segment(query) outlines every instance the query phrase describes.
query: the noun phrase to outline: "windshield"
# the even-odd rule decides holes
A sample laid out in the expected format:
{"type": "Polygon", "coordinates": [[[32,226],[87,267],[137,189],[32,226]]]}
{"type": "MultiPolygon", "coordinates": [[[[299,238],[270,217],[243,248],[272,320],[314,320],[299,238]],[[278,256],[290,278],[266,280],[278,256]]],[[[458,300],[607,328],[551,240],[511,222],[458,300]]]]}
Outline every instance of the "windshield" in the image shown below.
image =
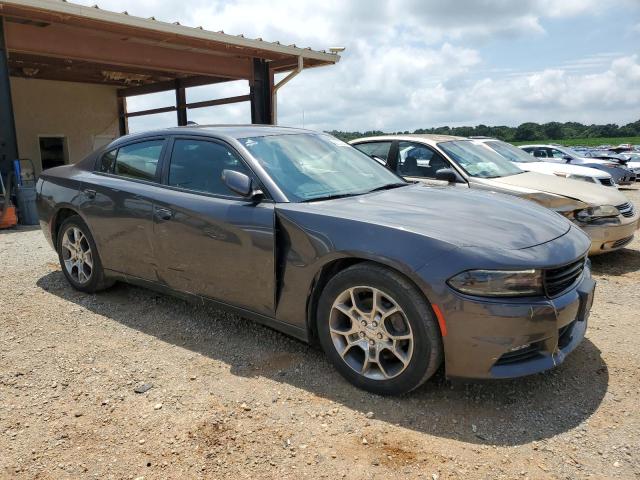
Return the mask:
{"type": "Polygon", "coordinates": [[[307,134],[290,134],[244,138],[238,140],[257,160],[287,197],[291,201],[298,202],[335,197],[358,195],[386,187],[408,185],[405,181],[371,158],[349,145],[329,135],[311,133],[307,134]]]}
{"type": "Polygon", "coordinates": [[[482,146],[475,144],[468,140],[451,141],[438,143],[438,147],[442,149],[448,156],[467,172],[467,174],[473,177],[486,178],[496,178],[518,174],[524,172],[512,163],[496,153],[482,146]]]}
{"type": "Polygon", "coordinates": [[[521,149],[514,146],[508,143],[496,140],[494,141],[487,141],[485,144],[502,156],[512,162],[523,163],[534,163],[538,161],[536,158],[521,149]]]}

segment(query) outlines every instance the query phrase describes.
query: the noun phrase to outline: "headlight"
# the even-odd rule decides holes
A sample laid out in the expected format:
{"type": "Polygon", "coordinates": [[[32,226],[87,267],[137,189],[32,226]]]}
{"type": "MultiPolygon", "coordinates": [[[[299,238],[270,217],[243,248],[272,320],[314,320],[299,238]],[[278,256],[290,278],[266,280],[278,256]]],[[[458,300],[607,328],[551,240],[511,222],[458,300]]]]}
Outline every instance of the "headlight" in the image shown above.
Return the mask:
{"type": "Polygon", "coordinates": [[[619,213],[620,213],[616,207],[607,205],[602,206],[591,207],[581,210],[575,212],[573,217],[582,222],[589,222],[597,219],[606,218],[618,217],[619,213]]]}
{"type": "Polygon", "coordinates": [[[530,269],[532,270],[514,271],[488,270],[468,270],[457,275],[448,280],[448,284],[454,289],[462,293],[479,296],[498,297],[530,296],[543,295],[543,287],[542,274],[540,270],[530,269]]]}

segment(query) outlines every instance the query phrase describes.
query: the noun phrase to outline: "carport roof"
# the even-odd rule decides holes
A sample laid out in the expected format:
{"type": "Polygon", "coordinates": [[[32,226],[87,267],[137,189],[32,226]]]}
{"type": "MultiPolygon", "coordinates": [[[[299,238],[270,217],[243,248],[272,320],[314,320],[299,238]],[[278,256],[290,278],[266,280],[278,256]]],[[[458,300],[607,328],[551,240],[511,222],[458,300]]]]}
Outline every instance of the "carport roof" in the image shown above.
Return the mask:
{"type": "Polygon", "coordinates": [[[61,0],[0,0],[0,16],[4,17],[6,39],[11,75],[28,77],[103,83],[122,86],[134,86],[187,77],[201,76],[222,81],[253,78],[253,59],[265,60],[273,73],[292,70],[298,66],[298,58],[302,57],[305,68],[334,64],[341,58],[336,54],[256,39],[205,30],[201,27],[192,27],[145,18],[75,4],[61,0]]]}

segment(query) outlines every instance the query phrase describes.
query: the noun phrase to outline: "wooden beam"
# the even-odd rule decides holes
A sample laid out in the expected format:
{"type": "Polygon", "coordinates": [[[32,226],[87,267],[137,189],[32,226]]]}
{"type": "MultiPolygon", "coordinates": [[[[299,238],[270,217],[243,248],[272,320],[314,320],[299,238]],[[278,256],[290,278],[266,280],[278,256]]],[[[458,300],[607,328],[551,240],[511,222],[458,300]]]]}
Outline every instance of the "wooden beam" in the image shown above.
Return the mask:
{"type": "Polygon", "coordinates": [[[200,75],[241,79],[249,79],[251,75],[251,59],[194,52],[187,49],[168,48],[131,41],[123,37],[92,34],[92,30],[55,24],[44,27],[15,23],[6,23],[7,46],[9,51],[88,61],[96,63],[106,63],[155,71],[174,72],[190,75],[200,75]]]}
{"type": "Polygon", "coordinates": [[[223,105],[227,104],[244,102],[252,100],[250,95],[243,95],[241,96],[237,96],[220,99],[205,101],[197,102],[186,104],[186,108],[190,109],[194,109],[215,106],[223,105]]]}
{"type": "Polygon", "coordinates": [[[120,136],[127,135],[128,133],[127,109],[126,104],[126,98],[122,97],[118,97],[117,102],[119,118],[119,132],[120,136]]]}
{"type": "Polygon", "coordinates": [[[189,109],[193,109],[216,106],[241,102],[250,101],[252,96],[248,95],[243,95],[241,96],[236,96],[213,100],[197,102],[177,104],[176,106],[171,106],[132,112],[128,112],[124,113],[124,117],[128,118],[133,117],[155,114],[177,111],[181,108],[189,109]]]}
{"type": "Polygon", "coordinates": [[[139,111],[133,112],[128,112],[124,114],[126,118],[136,117],[140,116],[156,114],[163,113],[172,112],[177,110],[177,106],[170,106],[168,107],[164,107],[158,108],[139,111]]]}
{"type": "MultiPolygon", "coordinates": [[[[155,93],[172,90],[175,88],[175,83],[174,79],[169,81],[159,82],[146,85],[134,86],[121,89],[118,90],[118,96],[127,97],[155,93]]],[[[230,81],[228,78],[203,76],[196,76],[192,77],[181,78],[180,81],[185,88],[214,84],[230,81]]]]}
{"type": "Polygon", "coordinates": [[[180,80],[176,80],[175,83],[176,105],[177,107],[177,122],[178,126],[187,126],[187,118],[186,97],[186,93],[185,89],[180,80]]]}

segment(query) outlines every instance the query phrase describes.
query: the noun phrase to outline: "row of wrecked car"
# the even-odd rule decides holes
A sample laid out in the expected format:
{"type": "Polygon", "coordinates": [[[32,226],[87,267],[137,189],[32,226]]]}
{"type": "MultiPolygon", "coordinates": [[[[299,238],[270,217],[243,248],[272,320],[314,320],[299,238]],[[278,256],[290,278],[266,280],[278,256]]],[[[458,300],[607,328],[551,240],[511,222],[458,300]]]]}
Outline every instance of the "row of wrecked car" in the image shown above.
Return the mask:
{"type": "Polygon", "coordinates": [[[480,137],[470,138],[435,135],[389,135],[352,140],[351,144],[406,178],[432,185],[449,185],[459,188],[475,188],[514,195],[533,201],[553,210],[572,221],[588,234],[592,241],[590,255],[605,253],[623,248],[631,242],[638,227],[639,212],[616,187],[620,184],[629,184],[636,181],[636,175],[622,163],[614,162],[614,157],[584,158],[568,148],[556,145],[524,145],[519,148],[497,139],[480,137]]]}

